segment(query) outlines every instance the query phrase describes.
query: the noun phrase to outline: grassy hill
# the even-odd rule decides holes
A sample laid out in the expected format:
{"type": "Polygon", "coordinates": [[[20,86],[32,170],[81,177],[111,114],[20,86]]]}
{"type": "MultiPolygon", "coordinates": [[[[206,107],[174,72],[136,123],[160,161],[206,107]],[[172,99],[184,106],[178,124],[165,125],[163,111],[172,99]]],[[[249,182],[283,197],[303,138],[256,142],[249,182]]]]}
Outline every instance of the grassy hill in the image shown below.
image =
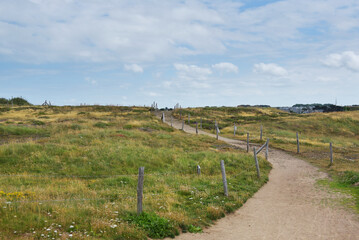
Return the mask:
{"type": "Polygon", "coordinates": [[[50,238],[97,239],[131,239],[162,238],[166,236],[173,236],[181,231],[199,231],[213,221],[238,208],[260,188],[268,179],[268,173],[271,167],[264,159],[260,159],[262,179],[258,180],[252,156],[233,148],[206,136],[194,136],[172,128],[162,123],[150,113],[149,108],[100,106],[82,107],[53,107],[24,106],[11,108],[0,107],[0,239],[33,239],[50,238]],[[145,166],[144,195],[144,214],[136,216],[136,191],[138,167],[145,166]],[[224,197],[219,161],[225,160],[229,191],[229,197],[224,197]],[[197,176],[195,167],[201,165],[202,176],[197,176]]]}
{"type": "Polygon", "coordinates": [[[271,108],[235,107],[207,107],[200,108],[176,110],[174,115],[177,119],[181,117],[187,121],[190,113],[191,123],[193,126],[202,119],[203,128],[214,133],[214,121],[217,120],[222,136],[243,140],[246,140],[247,132],[250,133],[250,142],[263,143],[268,137],[270,140],[270,145],[276,148],[282,149],[306,160],[326,171],[330,173],[334,180],[328,184],[350,193],[356,198],[356,208],[359,212],[359,188],[352,185],[359,182],[359,111],[338,112],[328,113],[294,114],[281,111],[277,109],[271,108]],[[334,158],[334,164],[330,166],[329,153],[329,143],[333,142],[334,158]],[[300,144],[300,154],[297,154],[296,137],[296,132],[299,132],[300,144]],[[235,138],[233,135],[233,126],[235,123],[238,128],[235,138]],[[263,137],[260,142],[260,126],[263,125],[263,137]]]}

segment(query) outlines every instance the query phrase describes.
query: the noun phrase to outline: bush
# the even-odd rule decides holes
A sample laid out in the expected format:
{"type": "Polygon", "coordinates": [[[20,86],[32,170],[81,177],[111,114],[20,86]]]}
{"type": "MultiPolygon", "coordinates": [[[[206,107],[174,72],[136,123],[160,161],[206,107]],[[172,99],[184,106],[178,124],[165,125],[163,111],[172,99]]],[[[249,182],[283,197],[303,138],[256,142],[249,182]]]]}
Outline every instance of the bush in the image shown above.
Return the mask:
{"type": "Polygon", "coordinates": [[[145,230],[150,238],[159,238],[172,237],[172,238],[179,234],[178,230],[176,229],[170,221],[157,215],[154,213],[147,213],[143,212],[142,214],[138,215],[137,215],[133,213],[128,215],[126,219],[129,223],[133,223],[137,225],[139,227],[145,230]]]}
{"type": "Polygon", "coordinates": [[[31,121],[32,125],[36,125],[40,126],[45,125],[45,123],[39,120],[33,120],[31,121]]]}
{"type": "Polygon", "coordinates": [[[348,184],[354,184],[359,182],[359,174],[358,172],[350,171],[346,171],[340,175],[339,180],[341,183],[348,184]]]}
{"type": "Polygon", "coordinates": [[[0,98],[0,104],[7,104],[10,102],[8,100],[4,98],[0,98]]]}
{"type": "Polygon", "coordinates": [[[193,225],[189,225],[188,230],[190,233],[197,233],[202,232],[202,228],[198,226],[198,227],[193,225]]]}
{"type": "Polygon", "coordinates": [[[109,124],[102,122],[98,122],[93,125],[95,127],[101,128],[105,128],[109,126],[109,124]]]}
{"type": "Polygon", "coordinates": [[[21,97],[15,97],[17,98],[13,98],[8,101],[9,103],[13,103],[15,105],[20,105],[18,106],[27,105],[31,105],[28,101],[21,97]]]}
{"type": "Polygon", "coordinates": [[[10,99],[9,100],[4,98],[0,98],[0,104],[12,104],[20,106],[25,105],[31,105],[28,101],[21,97],[18,97],[10,99]]]}

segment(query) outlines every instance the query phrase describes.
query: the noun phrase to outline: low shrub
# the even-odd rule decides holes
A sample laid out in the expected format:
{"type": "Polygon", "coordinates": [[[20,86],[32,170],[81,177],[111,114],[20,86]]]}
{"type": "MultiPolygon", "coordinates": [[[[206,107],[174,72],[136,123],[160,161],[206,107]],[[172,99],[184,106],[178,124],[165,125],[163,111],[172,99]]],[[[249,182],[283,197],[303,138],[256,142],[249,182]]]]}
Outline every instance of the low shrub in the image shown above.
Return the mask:
{"type": "Polygon", "coordinates": [[[346,171],[341,174],[340,173],[339,180],[340,182],[346,184],[354,184],[359,182],[359,172],[350,171],[346,171]]]}
{"type": "Polygon", "coordinates": [[[100,128],[105,128],[109,126],[109,124],[104,122],[98,122],[96,123],[92,126],[100,128]]]}
{"type": "Polygon", "coordinates": [[[126,220],[130,223],[136,224],[139,227],[145,230],[150,238],[160,238],[171,237],[173,238],[180,233],[178,231],[174,226],[172,222],[171,221],[161,217],[154,213],[147,213],[143,212],[142,214],[138,215],[134,213],[129,213],[126,218],[126,220]]]}

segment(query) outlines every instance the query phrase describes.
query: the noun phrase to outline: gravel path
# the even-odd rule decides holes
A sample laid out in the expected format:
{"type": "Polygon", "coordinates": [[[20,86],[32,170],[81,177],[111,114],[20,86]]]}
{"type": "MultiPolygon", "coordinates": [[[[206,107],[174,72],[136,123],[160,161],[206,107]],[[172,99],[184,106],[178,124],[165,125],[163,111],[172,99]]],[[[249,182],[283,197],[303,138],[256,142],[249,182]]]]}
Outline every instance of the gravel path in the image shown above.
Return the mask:
{"type": "MultiPolygon", "coordinates": [[[[273,168],[270,174],[268,183],[264,186],[236,212],[228,215],[224,218],[219,220],[212,226],[204,230],[204,232],[195,234],[187,233],[179,235],[176,239],[196,240],[241,239],[266,239],[270,240],[277,239],[303,239],[307,240],[316,239],[343,239],[347,240],[354,239],[359,240],[359,216],[346,210],[339,204],[339,200],[349,196],[338,193],[330,192],[327,188],[318,186],[315,182],[319,179],[328,177],[325,173],[321,172],[315,167],[304,161],[290,155],[280,150],[270,149],[269,154],[269,160],[272,164],[273,168]]],[[[241,141],[220,137],[218,139],[242,148],[246,148],[246,144],[241,141]]],[[[173,120],[173,127],[177,129],[181,129],[183,123],[173,120]]],[[[195,129],[186,125],[184,131],[195,135],[195,129]]],[[[198,134],[203,134],[215,137],[215,135],[200,130],[198,134]]],[[[165,120],[169,124],[170,120],[169,113],[165,120]]]]}

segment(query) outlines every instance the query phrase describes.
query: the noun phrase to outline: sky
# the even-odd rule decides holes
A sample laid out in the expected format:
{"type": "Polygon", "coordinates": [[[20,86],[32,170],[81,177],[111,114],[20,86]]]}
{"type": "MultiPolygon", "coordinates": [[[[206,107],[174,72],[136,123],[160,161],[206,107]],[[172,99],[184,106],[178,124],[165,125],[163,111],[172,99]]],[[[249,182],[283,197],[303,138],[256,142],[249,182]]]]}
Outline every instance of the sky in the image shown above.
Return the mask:
{"type": "Polygon", "coordinates": [[[210,106],[228,106],[264,104],[274,106],[290,106],[297,103],[337,103],[341,105],[359,104],[359,0],[285,0],[281,1],[247,0],[240,1],[222,0],[203,1],[124,0],[0,0],[0,97],[8,98],[21,96],[34,104],[41,104],[46,100],[55,105],[99,104],[106,105],[149,105],[155,100],[159,107],[173,107],[177,102],[183,107],[210,106]]]}

